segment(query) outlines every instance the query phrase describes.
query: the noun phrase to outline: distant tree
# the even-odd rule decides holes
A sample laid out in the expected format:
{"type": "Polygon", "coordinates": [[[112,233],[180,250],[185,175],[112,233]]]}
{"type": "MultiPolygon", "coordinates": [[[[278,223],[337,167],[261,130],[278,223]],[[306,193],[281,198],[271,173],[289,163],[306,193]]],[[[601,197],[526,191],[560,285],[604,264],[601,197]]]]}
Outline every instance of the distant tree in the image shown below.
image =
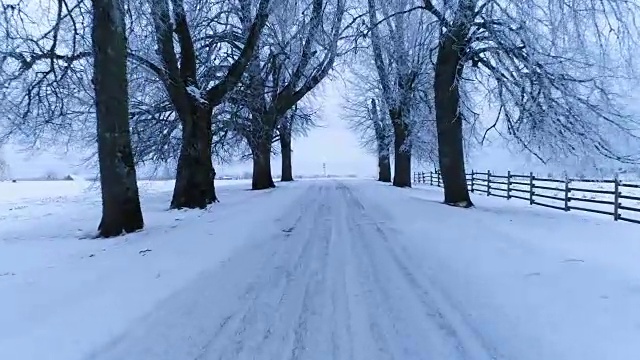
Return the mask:
{"type": "MultiPolygon", "coordinates": [[[[257,55],[252,61],[239,87],[230,95],[230,100],[237,109],[234,128],[245,139],[250,151],[253,164],[252,188],[256,190],[275,187],[271,171],[271,159],[274,135],[292,108],[314,89],[329,75],[340,52],[340,42],[344,29],[343,21],[346,10],[346,2],[342,0],[288,0],[280,3],[275,7],[268,27],[258,46],[257,55]]],[[[287,127],[285,123],[284,140],[288,139],[287,127]]]]}
{"type": "Polygon", "coordinates": [[[307,104],[300,102],[293,106],[291,110],[285,115],[278,125],[276,138],[279,139],[281,159],[281,181],[286,182],[293,181],[292,158],[292,140],[296,135],[303,136],[313,127],[317,126],[315,120],[317,115],[314,110],[307,104]]]}
{"type": "Polygon", "coordinates": [[[376,146],[378,161],[378,180],[382,182],[391,182],[390,146],[389,131],[389,122],[385,121],[386,115],[384,112],[380,111],[376,99],[372,99],[369,111],[369,115],[373,124],[376,141],[376,146]]]}
{"type": "Polygon", "coordinates": [[[293,181],[292,158],[292,130],[296,115],[296,110],[292,109],[282,120],[278,126],[277,130],[280,144],[281,164],[281,181],[286,182],[293,181]]]}
{"type": "Polygon", "coordinates": [[[102,219],[98,228],[100,237],[111,237],[143,229],[143,218],[139,199],[136,175],[130,137],[129,122],[127,73],[127,44],[125,28],[124,0],[92,0],[93,8],[92,38],[94,62],[94,71],[93,82],[95,89],[99,169],[102,194],[102,219]]]}
{"type": "Polygon", "coordinates": [[[378,160],[378,180],[382,182],[392,182],[391,164],[390,162],[393,152],[392,146],[394,136],[391,121],[380,91],[372,90],[368,91],[364,90],[362,79],[358,78],[352,85],[358,88],[352,88],[349,92],[345,107],[346,119],[349,125],[350,129],[358,133],[361,147],[376,156],[378,160]]]}
{"type": "Polygon", "coordinates": [[[60,178],[59,174],[54,170],[49,170],[45,173],[44,178],[44,180],[59,180],[60,178]]]}
{"type": "Polygon", "coordinates": [[[394,174],[393,185],[400,187],[410,187],[414,134],[420,127],[420,122],[415,121],[421,117],[426,120],[431,119],[420,95],[421,84],[428,80],[432,75],[432,70],[428,67],[430,60],[433,27],[422,14],[411,10],[408,1],[401,0],[385,1],[367,0],[367,6],[371,53],[378,80],[378,88],[389,115],[393,131],[394,174]]]}
{"type": "Polygon", "coordinates": [[[431,55],[432,37],[428,16],[409,7],[409,3],[403,0],[383,1],[367,1],[368,25],[362,42],[364,50],[351,57],[349,83],[346,111],[350,128],[359,134],[361,146],[378,157],[379,179],[386,182],[390,172],[386,170],[393,157],[394,163],[393,183],[397,186],[411,186],[411,163],[420,162],[432,162],[436,155],[435,117],[433,111],[433,92],[423,90],[432,80],[433,71],[430,60],[431,55]]]}

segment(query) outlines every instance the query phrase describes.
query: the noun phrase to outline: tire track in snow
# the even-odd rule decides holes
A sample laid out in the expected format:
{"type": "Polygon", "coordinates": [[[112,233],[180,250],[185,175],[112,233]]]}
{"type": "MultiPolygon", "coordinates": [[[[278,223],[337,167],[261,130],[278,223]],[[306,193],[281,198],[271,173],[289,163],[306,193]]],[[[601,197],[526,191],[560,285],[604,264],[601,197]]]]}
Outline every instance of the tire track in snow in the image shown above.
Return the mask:
{"type": "Polygon", "coordinates": [[[334,222],[331,235],[329,267],[330,273],[329,279],[331,315],[331,359],[338,360],[354,360],[354,337],[352,323],[353,317],[351,308],[355,302],[349,291],[352,283],[348,265],[350,261],[352,250],[350,246],[348,228],[346,221],[347,213],[346,204],[339,196],[336,205],[333,215],[334,222]]]}
{"type": "MultiPolygon", "coordinates": [[[[410,267],[410,255],[397,239],[390,239],[389,231],[384,229],[384,222],[376,221],[371,214],[349,187],[345,186],[341,188],[353,211],[350,211],[352,228],[356,230],[352,238],[357,240],[361,250],[366,256],[359,258],[367,264],[362,268],[368,268],[368,280],[373,281],[376,294],[377,303],[372,307],[385,309],[385,313],[371,316],[386,318],[387,335],[377,334],[392,343],[389,350],[390,358],[403,359],[426,359],[430,358],[465,359],[499,359],[496,349],[486,343],[481,334],[464,322],[464,316],[444,304],[434,288],[430,285],[427,277],[410,267]],[[422,336],[427,337],[433,336],[429,344],[422,343],[414,331],[406,331],[410,328],[422,329],[422,336]],[[396,284],[396,291],[388,284],[396,284]],[[405,309],[415,309],[408,313],[405,309]],[[397,291],[398,287],[406,291],[397,291]],[[405,341],[411,337],[414,341],[405,341]],[[398,296],[399,292],[406,296],[398,296]]],[[[374,322],[373,329],[380,329],[374,322]]],[[[379,216],[380,212],[373,212],[379,216]]]]}
{"type": "Polygon", "coordinates": [[[311,328],[318,328],[324,317],[322,294],[326,292],[326,277],[328,253],[328,241],[331,228],[331,192],[322,186],[316,190],[308,192],[313,195],[306,198],[303,204],[309,208],[304,210],[295,225],[282,235],[281,246],[271,252],[268,257],[269,261],[263,265],[261,273],[247,286],[244,297],[250,299],[238,312],[232,315],[223,332],[208,344],[198,359],[237,359],[262,358],[297,359],[304,358],[309,346],[309,333],[311,328]],[[301,243],[294,247],[295,242],[301,243]]]}
{"type": "Polygon", "coordinates": [[[285,295],[276,291],[294,279],[295,268],[303,268],[304,262],[297,258],[313,244],[308,241],[298,241],[292,231],[312,217],[316,208],[308,205],[317,203],[324,191],[323,187],[313,184],[301,192],[300,196],[290,209],[278,209],[283,213],[276,221],[282,231],[264,235],[268,238],[251,241],[219,266],[209,271],[204,272],[182,289],[161,302],[148,314],[131,326],[129,330],[89,355],[88,359],[115,359],[129,358],[158,360],[243,358],[234,356],[251,349],[259,339],[251,338],[257,331],[262,331],[262,337],[269,338],[265,324],[279,300],[286,303],[285,295]],[[264,307],[271,304],[271,310],[264,307]]]}

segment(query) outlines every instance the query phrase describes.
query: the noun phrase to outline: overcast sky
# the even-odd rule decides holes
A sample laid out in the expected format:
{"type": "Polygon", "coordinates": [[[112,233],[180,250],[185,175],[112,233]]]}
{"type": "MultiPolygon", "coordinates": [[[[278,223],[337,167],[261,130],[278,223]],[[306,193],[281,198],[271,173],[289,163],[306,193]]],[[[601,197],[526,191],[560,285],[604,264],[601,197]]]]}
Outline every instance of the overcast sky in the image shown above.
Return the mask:
{"type": "MultiPolygon", "coordinates": [[[[320,127],[311,131],[307,137],[293,140],[293,166],[294,174],[322,174],[324,162],[328,173],[337,175],[358,174],[366,176],[373,176],[377,170],[377,163],[375,158],[360,149],[356,135],[350,131],[341,115],[341,101],[344,90],[342,81],[328,81],[316,95],[314,99],[320,109],[320,127]]],[[[61,176],[68,174],[75,174],[90,176],[94,173],[89,166],[82,165],[82,158],[58,151],[41,152],[34,154],[19,152],[17,147],[5,146],[2,152],[10,167],[10,176],[18,178],[40,177],[49,172],[54,172],[61,176]]],[[[251,170],[251,163],[246,163],[229,166],[217,166],[218,174],[237,174],[251,170]]],[[[280,157],[272,158],[272,165],[275,175],[280,173],[280,157]]]]}

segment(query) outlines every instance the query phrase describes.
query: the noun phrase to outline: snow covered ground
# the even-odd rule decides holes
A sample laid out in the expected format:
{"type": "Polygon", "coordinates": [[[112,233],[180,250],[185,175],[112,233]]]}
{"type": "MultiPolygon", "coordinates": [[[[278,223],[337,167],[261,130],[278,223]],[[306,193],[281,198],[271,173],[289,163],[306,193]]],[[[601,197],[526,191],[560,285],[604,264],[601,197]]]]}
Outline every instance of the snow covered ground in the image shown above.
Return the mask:
{"type": "Polygon", "coordinates": [[[0,183],[0,359],[94,359],[99,360],[132,359],[364,359],[640,359],[640,226],[576,213],[565,213],[496,198],[474,197],[477,208],[469,210],[441,206],[441,188],[398,189],[371,181],[349,180],[298,181],[263,192],[246,191],[247,183],[217,182],[222,202],[206,211],[167,211],[172,184],[159,182],[141,184],[146,230],[113,240],[94,240],[90,238],[99,220],[100,204],[97,191],[82,183],[0,183]]]}

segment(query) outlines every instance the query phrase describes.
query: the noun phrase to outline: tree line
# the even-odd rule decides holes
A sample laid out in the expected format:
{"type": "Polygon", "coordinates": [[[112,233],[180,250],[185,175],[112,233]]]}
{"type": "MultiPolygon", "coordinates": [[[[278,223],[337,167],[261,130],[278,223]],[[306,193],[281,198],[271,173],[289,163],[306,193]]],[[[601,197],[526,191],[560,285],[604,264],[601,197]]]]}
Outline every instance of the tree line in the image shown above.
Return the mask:
{"type": "Polygon", "coordinates": [[[136,164],[176,161],[176,179],[170,208],[204,208],[217,201],[214,162],[241,157],[253,162],[252,189],[274,188],[270,157],[278,150],[282,156],[282,181],[293,180],[291,139],[315,126],[315,109],[304,99],[337,69],[348,69],[347,117],[353,129],[361,134],[363,145],[378,156],[379,180],[401,187],[411,186],[411,165],[417,161],[436,162],[442,173],[445,204],[472,207],[465,179],[465,150],[494,131],[541,159],[590,153],[625,162],[638,161],[628,150],[637,144],[637,122],[624,110],[624,84],[633,83],[634,56],[639,32],[633,20],[639,9],[635,3],[621,0],[582,0],[569,3],[559,0],[505,2],[500,0],[415,1],[411,0],[56,0],[46,1],[0,0],[0,108],[3,114],[1,139],[25,141],[34,146],[74,142],[96,144],[103,204],[99,235],[107,237],[140,230],[144,225],[137,185],[136,164]],[[482,112],[496,113],[488,126],[479,120],[482,112]]]}
{"type": "Polygon", "coordinates": [[[79,140],[96,143],[103,203],[103,215],[99,227],[100,236],[113,236],[142,229],[143,223],[136,180],[136,163],[176,161],[176,179],[170,208],[204,208],[216,201],[214,158],[249,154],[254,164],[252,187],[257,190],[273,187],[270,158],[278,142],[283,159],[282,181],[292,181],[291,138],[315,125],[315,111],[301,100],[329,75],[340,49],[340,38],[345,34],[347,9],[344,1],[164,0],[133,1],[119,0],[60,0],[39,2],[2,0],[2,29],[0,55],[1,106],[7,116],[3,120],[3,139],[19,139],[39,146],[79,140]]]}
{"type": "Polygon", "coordinates": [[[367,9],[361,51],[352,69],[351,83],[354,88],[347,105],[350,126],[361,135],[362,144],[379,158],[379,181],[391,181],[390,158],[394,160],[393,185],[410,186],[411,164],[417,162],[434,163],[442,174],[445,204],[472,208],[465,176],[465,155],[468,149],[483,143],[487,137],[496,134],[517,150],[525,151],[544,163],[564,158],[593,159],[597,162],[637,163],[640,128],[629,103],[635,100],[628,95],[637,89],[637,68],[635,52],[640,38],[636,18],[640,13],[640,3],[621,0],[592,1],[532,0],[513,1],[491,0],[423,1],[397,0],[366,0],[361,6],[367,9]]]}

